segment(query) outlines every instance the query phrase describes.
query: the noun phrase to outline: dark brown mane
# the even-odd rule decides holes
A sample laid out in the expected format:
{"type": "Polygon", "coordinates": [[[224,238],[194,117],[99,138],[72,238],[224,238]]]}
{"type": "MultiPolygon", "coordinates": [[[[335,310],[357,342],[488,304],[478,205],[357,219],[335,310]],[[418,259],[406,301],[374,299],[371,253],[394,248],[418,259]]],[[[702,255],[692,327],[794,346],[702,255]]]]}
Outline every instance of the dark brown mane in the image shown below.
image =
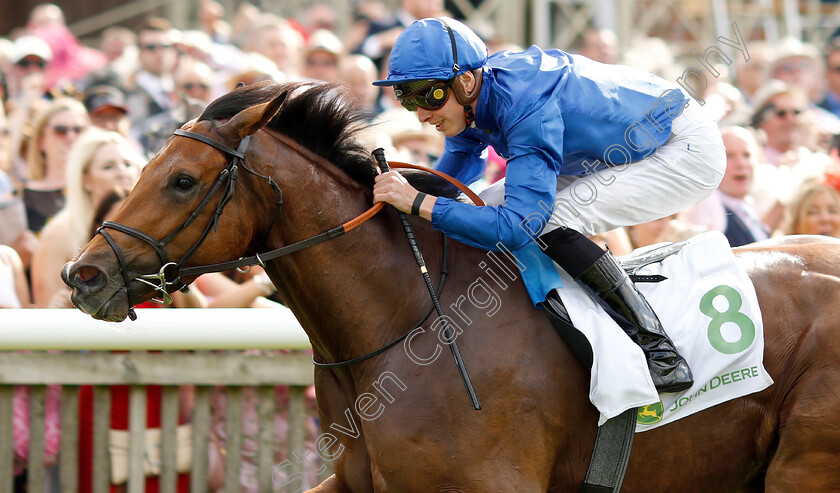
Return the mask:
{"type": "Polygon", "coordinates": [[[343,91],[337,84],[280,83],[264,81],[237,89],[213,101],[203,112],[198,120],[217,120],[230,118],[245,108],[268,101],[284,93],[288,96],[267,127],[291,138],[308,149],[343,169],[355,179],[372,186],[375,170],[368,150],[357,139],[357,134],[364,128],[363,123],[366,115],[354,110],[343,91]]]}
{"type": "MultiPolygon", "coordinates": [[[[271,81],[264,81],[237,89],[213,101],[200,116],[198,120],[222,120],[230,118],[245,108],[269,101],[282,94],[287,96],[274,118],[268,123],[267,127],[285,135],[342,169],[357,181],[372,187],[376,172],[371,156],[372,149],[367,149],[357,138],[359,133],[366,128],[365,120],[369,115],[355,110],[344,91],[337,84],[315,83],[278,83],[271,81]]],[[[405,172],[406,177],[419,190],[438,196],[456,197],[460,194],[456,188],[432,175],[420,172],[405,172]]]]}

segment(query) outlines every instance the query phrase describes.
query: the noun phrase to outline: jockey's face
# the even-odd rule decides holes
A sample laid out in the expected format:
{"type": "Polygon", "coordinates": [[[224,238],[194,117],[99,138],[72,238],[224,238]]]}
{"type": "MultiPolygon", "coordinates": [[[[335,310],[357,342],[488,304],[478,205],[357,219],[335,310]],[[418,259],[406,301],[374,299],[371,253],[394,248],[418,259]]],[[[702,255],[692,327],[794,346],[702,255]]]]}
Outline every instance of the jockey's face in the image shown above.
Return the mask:
{"type": "MultiPolygon", "coordinates": [[[[420,121],[435,126],[436,130],[442,133],[447,137],[452,137],[462,132],[467,126],[467,121],[465,112],[463,107],[451,93],[443,106],[433,110],[426,109],[422,107],[417,107],[417,116],[420,121]]],[[[446,90],[452,91],[451,87],[446,90]]]]}

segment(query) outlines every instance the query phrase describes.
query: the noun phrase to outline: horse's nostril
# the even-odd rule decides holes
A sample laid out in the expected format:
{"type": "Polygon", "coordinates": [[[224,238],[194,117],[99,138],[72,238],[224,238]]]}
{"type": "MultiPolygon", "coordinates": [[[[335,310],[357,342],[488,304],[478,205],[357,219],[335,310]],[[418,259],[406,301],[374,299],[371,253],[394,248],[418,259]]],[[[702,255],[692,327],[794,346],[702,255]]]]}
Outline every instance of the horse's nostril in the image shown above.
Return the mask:
{"type": "Polygon", "coordinates": [[[87,266],[78,270],[76,274],[77,278],[83,283],[87,283],[95,278],[100,272],[96,267],[87,266]]]}

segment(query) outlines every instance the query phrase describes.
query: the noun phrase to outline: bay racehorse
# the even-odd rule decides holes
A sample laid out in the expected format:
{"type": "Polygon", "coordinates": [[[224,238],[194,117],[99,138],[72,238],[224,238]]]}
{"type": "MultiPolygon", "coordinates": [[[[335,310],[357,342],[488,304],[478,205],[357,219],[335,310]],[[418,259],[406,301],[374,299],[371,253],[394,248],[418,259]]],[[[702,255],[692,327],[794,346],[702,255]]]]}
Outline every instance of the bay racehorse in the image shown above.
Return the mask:
{"type": "MultiPolygon", "coordinates": [[[[333,460],[335,473],[313,492],[571,492],[582,484],[594,443],[598,413],[588,400],[588,375],[543,314],[533,307],[511,260],[450,241],[447,250],[441,236],[426,221],[410,218],[434,284],[438,286],[445,264],[448,276],[439,298],[457,333],[457,342],[483,408],[474,411],[430,311],[431,302],[395,210],[388,208],[345,235],[331,233],[330,240],[264,261],[267,273],[308,334],[317,363],[342,362],[368,354],[420,326],[398,345],[356,364],[337,368],[315,367],[315,378],[322,435],[317,446],[324,459],[333,460]]],[[[211,103],[199,118],[184,125],[146,166],[136,187],[112,219],[62,272],[77,307],[99,319],[123,321],[132,305],[193,279],[199,266],[229,261],[286,246],[333,230],[371,208],[374,162],[359,136],[360,122],[341,92],[330,86],[263,83],[235,90],[211,103]]],[[[776,383],[765,390],[637,435],[622,492],[835,492],[840,484],[840,310],[840,241],[805,237],[777,240],[737,250],[737,259],[755,283],[765,326],[765,366],[776,383]]]]}

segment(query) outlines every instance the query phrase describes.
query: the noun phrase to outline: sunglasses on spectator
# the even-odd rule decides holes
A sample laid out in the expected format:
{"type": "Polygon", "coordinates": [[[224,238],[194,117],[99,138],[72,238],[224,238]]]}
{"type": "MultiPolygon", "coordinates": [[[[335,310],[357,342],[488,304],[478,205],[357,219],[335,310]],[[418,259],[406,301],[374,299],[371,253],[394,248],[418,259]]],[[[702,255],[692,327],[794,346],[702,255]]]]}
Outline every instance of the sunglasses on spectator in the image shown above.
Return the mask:
{"type": "Polygon", "coordinates": [[[307,59],[306,64],[310,66],[336,66],[337,62],[334,60],[325,60],[311,59],[307,59]]]}
{"type": "Polygon", "coordinates": [[[448,99],[449,92],[448,90],[454,79],[444,81],[434,80],[423,86],[414,90],[410,90],[410,85],[395,87],[395,95],[404,108],[410,111],[417,111],[417,108],[422,108],[428,110],[434,110],[443,106],[448,99]]]}
{"type": "Polygon", "coordinates": [[[791,114],[795,117],[800,115],[803,111],[799,109],[777,109],[771,113],[779,118],[784,118],[791,114]]]}
{"type": "Polygon", "coordinates": [[[183,90],[190,91],[194,89],[199,89],[206,90],[210,89],[210,85],[203,83],[197,83],[187,82],[189,83],[185,83],[181,86],[183,90]]]}
{"type": "Polygon", "coordinates": [[[64,136],[70,133],[71,131],[77,134],[79,134],[86,129],[84,126],[55,125],[51,129],[58,135],[64,136]]]}
{"type": "Polygon", "coordinates": [[[41,69],[45,69],[47,62],[43,60],[23,59],[16,63],[19,67],[26,68],[36,66],[41,69]]]}
{"type": "Polygon", "coordinates": [[[173,48],[174,44],[144,44],[143,46],[142,44],[142,49],[148,51],[153,51],[157,49],[168,49],[173,48]]]}

